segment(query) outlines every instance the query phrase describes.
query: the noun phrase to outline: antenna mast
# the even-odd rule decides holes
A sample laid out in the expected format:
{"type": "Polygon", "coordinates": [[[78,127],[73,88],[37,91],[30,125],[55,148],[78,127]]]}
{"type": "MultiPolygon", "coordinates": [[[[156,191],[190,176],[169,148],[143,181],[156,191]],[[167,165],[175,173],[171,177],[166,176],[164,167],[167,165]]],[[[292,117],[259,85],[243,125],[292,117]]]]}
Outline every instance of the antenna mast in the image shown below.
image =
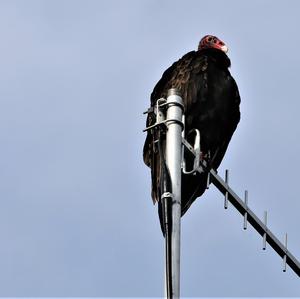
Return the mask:
{"type": "Polygon", "coordinates": [[[163,162],[164,173],[161,178],[162,182],[162,193],[161,198],[164,217],[166,253],[166,272],[165,287],[168,298],[180,298],[180,242],[181,208],[181,173],[190,174],[206,172],[208,174],[207,189],[211,182],[224,196],[224,208],[228,209],[228,201],[234,206],[243,217],[243,227],[246,231],[248,221],[253,227],[263,238],[263,248],[265,251],[267,242],[274,249],[283,260],[283,271],[285,271],[287,263],[299,277],[300,275],[300,263],[291,253],[287,248],[287,233],[285,236],[285,244],[282,244],[275,236],[267,226],[267,211],[264,215],[264,221],[261,221],[248,206],[248,191],[245,191],[244,202],[229,186],[229,172],[227,169],[225,175],[225,181],[220,177],[214,169],[210,168],[206,160],[201,160],[200,143],[200,132],[194,128],[196,135],[193,146],[187,142],[182,133],[184,128],[183,115],[184,108],[182,99],[177,89],[169,89],[167,99],[158,99],[155,106],[148,109],[145,113],[155,112],[156,117],[156,121],[154,125],[147,127],[144,131],[155,129],[164,130],[166,134],[165,140],[161,140],[162,134],[158,134],[159,153],[163,162]],[[188,171],[182,154],[184,150],[188,150],[194,157],[193,169],[188,171]],[[165,141],[165,152],[162,151],[162,141],[165,141]],[[163,155],[166,157],[165,162],[163,155]]]}

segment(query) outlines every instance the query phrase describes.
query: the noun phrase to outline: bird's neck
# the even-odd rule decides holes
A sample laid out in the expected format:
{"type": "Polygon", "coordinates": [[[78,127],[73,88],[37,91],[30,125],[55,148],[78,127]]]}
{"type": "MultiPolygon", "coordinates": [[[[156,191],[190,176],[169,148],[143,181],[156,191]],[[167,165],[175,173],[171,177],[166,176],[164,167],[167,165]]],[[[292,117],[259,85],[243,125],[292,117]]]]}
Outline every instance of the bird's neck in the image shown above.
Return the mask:
{"type": "Polygon", "coordinates": [[[211,48],[207,49],[203,49],[198,51],[199,54],[204,55],[205,55],[212,58],[214,60],[220,65],[225,68],[229,68],[231,66],[231,62],[228,56],[222,51],[217,49],[211,48]]]}

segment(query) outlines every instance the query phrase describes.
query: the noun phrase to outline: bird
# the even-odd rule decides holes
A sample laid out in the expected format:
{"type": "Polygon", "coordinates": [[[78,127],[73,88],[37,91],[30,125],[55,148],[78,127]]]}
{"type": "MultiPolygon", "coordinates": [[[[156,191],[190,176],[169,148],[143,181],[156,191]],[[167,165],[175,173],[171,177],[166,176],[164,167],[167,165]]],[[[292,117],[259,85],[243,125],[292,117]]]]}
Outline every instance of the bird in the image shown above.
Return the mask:
{"type": "MultiPolygon", "coordinates": [[[[227,55],[228,47],[221,39],[213,35],[205,35],[199,42],[197,50],[191,51],[167,68],[153,90],[150,97],[150,104],[153,108],[159,98],[167,98],[168,90],[172,88],[178,89],[183,99],[185,120],[185,129],[186,135],[194,129],[199,129],[200,136],[201,159],[206,159],[210,168],[217,170],[224,156],[234,132],[240,120],[240,96],[237,84],[230,72],[231,61],[227,55]]],[[[151,196],[154,203],[158,203],[158,211],[162,232],[165,233],[163,214],[161,183],[163,163],[157,141],[159,132],[157,128],[148,130],[143,149],[143,161],[151,170],[152,191],[151,196]]],[[[208,172],[196,173],[195,175],[181,174],[181,217],[185,214],[193,202],[204,193],[207,188],[207,180],[208,172]]],[[[148,114],[146,122],[147,127],[154,125],[157,118],[153,109],[148,114]]],[[[186,155],[187,165],[192,163],[191,159],[186,155]]]]}

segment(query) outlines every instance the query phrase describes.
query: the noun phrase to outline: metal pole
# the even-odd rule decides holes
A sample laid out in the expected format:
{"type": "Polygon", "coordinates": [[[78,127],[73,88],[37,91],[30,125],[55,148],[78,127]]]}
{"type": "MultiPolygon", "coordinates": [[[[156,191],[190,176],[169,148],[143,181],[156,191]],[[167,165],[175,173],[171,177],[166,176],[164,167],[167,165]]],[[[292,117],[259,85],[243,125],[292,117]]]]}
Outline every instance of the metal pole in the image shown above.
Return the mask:
{"type": "Polygon", "coordinates": [[[182,147],[182,134],[183,126],[182,122],[183,106],[183,102],[177,89],[168,90],[167,104],[166,102],[167,109],[166,126],[167,124],[166,143],[166,162],[170,175],[172,186],[172,214],[171,253],[171,270],[172,290],[170,296],[172,298],[179,298],[180,292],[180,234],[181,212],[181,169],[182,147]]]}

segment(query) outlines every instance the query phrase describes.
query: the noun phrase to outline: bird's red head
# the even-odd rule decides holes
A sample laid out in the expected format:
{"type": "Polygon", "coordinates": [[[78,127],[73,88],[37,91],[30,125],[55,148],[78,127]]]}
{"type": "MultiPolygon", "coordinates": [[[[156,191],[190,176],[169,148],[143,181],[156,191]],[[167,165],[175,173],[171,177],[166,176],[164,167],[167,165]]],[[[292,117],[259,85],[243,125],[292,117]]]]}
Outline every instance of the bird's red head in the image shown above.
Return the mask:
{"type": "Polygon", "coordinates": [[[225,43],[215,36],[211,35],[207,35],[203,37],[199,43],[198,50],[212,48],[220,50],[226,53],[228,52],[228,48],[225,44],[225,43]]]}

